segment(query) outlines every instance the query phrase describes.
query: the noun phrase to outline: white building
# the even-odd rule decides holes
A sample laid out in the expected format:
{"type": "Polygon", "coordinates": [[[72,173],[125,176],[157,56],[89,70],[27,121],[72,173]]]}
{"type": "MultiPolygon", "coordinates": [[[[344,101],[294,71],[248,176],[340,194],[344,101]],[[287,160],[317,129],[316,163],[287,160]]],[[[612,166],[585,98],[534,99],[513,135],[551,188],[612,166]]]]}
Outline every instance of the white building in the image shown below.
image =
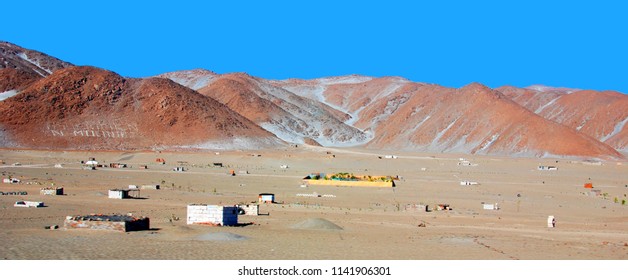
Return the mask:
{"type": "Polygon", "coordinates": [[[543,171],[547,170],[548,171],[552,171],[557,170],[557,167],[555,166],[538,166],[537,170],[543,170],[543,171]]]}
{"type": "Polygon", "coordinates": [[[258,197],[258,202],[261,203],[271,203],[271,204],[275,202],[275,195],[271,193],[260,193],[258,197]]]}
{"type": "Polygon", "coordinates": [[[129,198],[129,190],[113,189],[111,190],[109,190],[108,195],[109,198],[116,199],[122,199],[129,198]]]}
{"type": "Polygon", "coordinates": [[[61,188],[55,187],[49,187],[45,188],[41,188],[40,191],[40,195],[62,195],[64,194],[64,190],[61,186],[61,188]]]}
{"type": "Polygon", "coordinates": [[[548,216],[547,223],[548,228],[554,228],[555,226],[555,217],[553,216],[548,216]]]}
{"type": "Polygon", "coordinates": [[[460,184],[462,186],[475,185],[479,185],[479,183],[474,181],[461,181],[460,184]]]}
{"type": "Polygon", "coordinates": [[[483,209],[486,210],[499,210],[500,208],[498,204],[496,203],[492,204],[483,204],[483,209]]]}
{"type": "Polygon", "coordinates": [[[471,162],[467,160],[465,160],[458,162],[458,165],[461,166],[477,166],[477,164],[473,163],[471,163],[471,162]]]}
{"type": "Polygon", "coordinates": [[[16,178],[4,178],[3,181],[3,183],[13,184],[17,184],[20,183],[20,180],[16,178]]]}
{"type": "Polygon", "coordinates": [[[238,221],[238,214],[239,208],[236,206],[224,206],[200,204],[191,204],[187,206],[187,224],[214,225],[226,226],[237,225],[238,221]]]}

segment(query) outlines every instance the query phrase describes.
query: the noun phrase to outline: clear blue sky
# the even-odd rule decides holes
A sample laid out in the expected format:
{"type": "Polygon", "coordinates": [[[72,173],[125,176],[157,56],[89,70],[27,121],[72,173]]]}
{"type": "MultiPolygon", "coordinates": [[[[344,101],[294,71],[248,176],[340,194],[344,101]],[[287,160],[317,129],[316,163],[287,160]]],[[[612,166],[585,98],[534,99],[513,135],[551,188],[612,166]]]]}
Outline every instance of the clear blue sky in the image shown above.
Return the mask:
{"type": "Polygon", "coordinates": [[[91,65],[114,71],[124,76],[143,77],[171,71],[202,68],[220,73],[243,72],[268,79],[305,78],[352,74],[375,76],[400,76],[416,81],[459,87],[472,82],[479,82],[491,87],[506,85],[525,86],[540,84],[552,86],[604,90],[609,89],[628,93],[628,45],[627,4],[598,0],[585,4],[572,1],[470,1],[220,1],[203,2],[175,1],[74,1],[10,2],[2,4],[3,25],[0,29],[0,39],[43,52],[77,65],[91,65]]]}

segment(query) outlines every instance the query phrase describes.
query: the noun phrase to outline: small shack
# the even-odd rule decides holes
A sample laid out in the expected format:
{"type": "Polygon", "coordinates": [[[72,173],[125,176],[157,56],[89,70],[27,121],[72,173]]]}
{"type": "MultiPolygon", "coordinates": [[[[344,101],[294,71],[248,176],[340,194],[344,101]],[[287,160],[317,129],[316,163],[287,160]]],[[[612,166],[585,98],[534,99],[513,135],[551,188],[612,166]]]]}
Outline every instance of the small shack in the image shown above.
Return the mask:
{"type": "Polygon", "coordinates": [[[499,210],[500,208],[498,204],[497,203],[489,204],[484,203],[483,205],[483,209],[486,210],[499,210]]]}
{"type": "Polygon", "coordinates": [[[438,204],[434,206],[433,210],[436,211],[447,211],[452,210],[452,209],[449,204],[438,204]]]}
{"type": "Polygon", "coordinates": [[[187,224],[211,225],[216,226],[228,226],[237,225],[238,221],[238,206],[224,206],[201,204],[189,204],[187,207],[187,224]]]}
{"type": "Polygon", "coordinates": [[[126,168],[128,167],[127,164],[123,163],[110,163],[109,166],[111,168],[126,168]]]}
{"type": "Polygon", "coordinates": [[[548,228],[554,228],[555,226],[556,220],[555,222],[555,217],[553,216],[548,216],[547,223],[548,228]]]}
{"type": "Polygon", "coordinates": [[[271,193],[260,193],[258,197],[259,204],[260,203],[268,203],[270,204],[275,203],[275,195],[271,193]]]}
{"type": "Polygon", "coordinates": [[[477,164],[475,163],[471,163],[471,162],[467,160],[463,160],[459,162],[458,161],[458,166],[477,166],[477,164]]]}
{"type": "Polygon", "coordinates": [[[123,199],[130,198],[129,194],[129,190],[117,189],[110,189],[108,193],[108,197],[114,199],[123,199]]]}
{"type": "Polygon", "coordinates": [[[555,166],[544,166],[542,165],[537,167],[538,170],[547,171],[553,171],[559,169],[555,166]]]}
{"type": "Polygon", "coordinates": [[[160,185],[156,184],[149,184],[145,185],[141,185],[140,188],[141,189],[160,190],[158,189],[160,189],[160,185]]]}
{"type": "Polygon", "coordinates": [[[44,207],[44,203],[43,202],[27,201],[17,201],[16,203],[15,201],[14,207],[18,207],[33,208],[44,207]]]}
{"type": "Polygon", "coordinates": [[[149,230],[150,228],[150,221],[148,217],[134,217],[131,215],[122,215],[116,214],[112,215],[90,214],[92,215],[80,216],[67,216],[64,222],[64,229],[82,229],[105,230],[110,230],[124,232],[132,231],[149,230]]]}
{"type": "Polygon", "coordinates": [[[20,183],[20,180],[16,178],[4,178],[3,181],[3,183],[12,184],[16,184],[20,183]]]}
{"type": "Polygon", "coordinates": [[[48,187],[44,188],[41,188],[40,191],[40,195],[63,195],[64,193],[64,189],[61,187],[48,187]]]}
{"type": "Polygon", "coordinates": [[[460,184],[462,186],[477,185],[479,185],[479,183],[474,181],[461,181],[460,184]]]}
{"type": "Polygon", "coordinates": [[[406,204],[405,207],[405,211],[421,211],[430,212],[429,205],[419,204],[406,204]]]}

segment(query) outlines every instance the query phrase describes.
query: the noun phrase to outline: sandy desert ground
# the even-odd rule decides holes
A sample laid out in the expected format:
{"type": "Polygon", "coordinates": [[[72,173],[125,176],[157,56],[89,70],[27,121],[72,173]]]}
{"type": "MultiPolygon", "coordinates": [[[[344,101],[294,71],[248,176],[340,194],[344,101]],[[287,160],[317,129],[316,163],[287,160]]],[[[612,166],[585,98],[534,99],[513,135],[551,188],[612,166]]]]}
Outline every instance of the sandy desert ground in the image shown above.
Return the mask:
{"type": "Polygon", "coordinates": [[[0,184],[1,192],[28,191],[26,196],[0,195],[0,258],[5,259],[380,259],[440,260],[461,259],[628,259],[628,205],[622,205],[621,200],[628,200],[628,162],[605,162],[601,165],[590,165],[578,160],[505,158],[461,155],[396,153],[397,159],[379,159],[377,152],[352,149],[334,149],[300,146],[282,150],[178,152],[111,152],[0,150],[0,170],[3,178],[10,176],[21,179],[20,184],[0,184]],[[269,215],[239,216],[239,227],[215,227],[186,224],[186,205],[192,203],[227,205],[255,202],[261,192],[275,193],[278,203],[261,205],[260,212],[269,215]],[[151,218],[151,230],[126,233],[88,230],[47,230],[45,226],[62,225],[66,215],[85,215],[92,213],[130,213],[151,218]],[[401,176],[395,188],[340,187],[318,186],[301,187],[303,177],[311,172],[368,174],[401,176]],[[161,184],[162,190],[141,190],[139,199],[114,200],[107,197],[108,188],[125,188],[130,184],[161,184]],[[102,163],[119,162],[128,164],[130,168],[83,170],[79,161],[94,157],[102,163]],[[427,212],[408,206],[419,204],[434,204],[448,203],[453,210],[427,212]],[[294,226],[314,218],[324,219],[343,229],[326,229],[324,223],[313,223],[314,229],[305,229],[294,226]],[[65,196],[42,196],[38,189],[52,185],[65,188],[65,196]],[[18,200],[43,201],[47,208],[17,208],[12,205],[18,200]],[[606,196],[591,196],[582,185],[589,181],[606,196]],[[501,210],[483,210],[482,203],[499,203],[501,210]],[[547,215],[554,215],[558,224],[555,228],[547,228],[547,215]],[[555,171],[538,171],[537,165],[553,165],[559,168],[555,171]],[[460,180],[478,181],[480,186],[460,186],[460,180]],[[296,194],[330,194],[336,197],[303,197],[296,194]],[[458,166],[460,156],[478,166],[458,166]],[[184,165],[190,169],[185,172],[172,172],[172,167],[184,165]],[[250,173],[228,176],[231,169],[250,173]],[[155,158],[164,158],[168,164],[162,165],[155,162],[155,158]],[[213,167],[212,162],[222,162],[224,167],[213,167]],[[138,169],[143,164],[149,165],[147,170],[138,169]],[[64,168],[54,168],[60,162],[64,168]]]}

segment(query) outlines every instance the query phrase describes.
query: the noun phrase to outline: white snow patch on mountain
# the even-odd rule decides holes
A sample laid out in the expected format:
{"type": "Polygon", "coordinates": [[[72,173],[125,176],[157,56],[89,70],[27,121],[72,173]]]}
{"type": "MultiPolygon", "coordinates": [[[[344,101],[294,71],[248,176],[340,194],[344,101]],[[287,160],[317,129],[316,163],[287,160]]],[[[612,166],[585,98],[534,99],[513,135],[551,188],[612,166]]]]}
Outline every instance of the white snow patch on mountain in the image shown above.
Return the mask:
{"type": "Polygon", "coordinates": [[[171,73],[167,73],[159,76],[165,77],[179,84],[194,90],[198,90],[211,84],[216,77],[217,76],[210,72],[204,73],[199,73],[199,71],[191,70],[186,70],[188,71],[183,71],[171,73]]]}
{"type": "Polygon", "coordinates": [[[580,90],[578,89],[565,88],[559,87],[561,88],[547,86],[543,85],[532,85],[525,88],[537,91],[542,92],[559,91],[568,94],[575,92],[580,90]]]}
{"type": "MultiPolygon", "coordinates": [[[[362,110],[370,107],[373,103],[378,101],[382,98],[387,97],[393,93],[403,85],[403,83],[392,83],[387,87],[372,98],[371,98],[370,102],[355,111],[351,113],[352,117],[345,123],[352,125],[359,120],[359,116],[362,110]]],[[[388,101],[386,109],[383,114],[377,117],[372,120],[371,125],[375,125],[383,116],[388,116],[392,113],[391,110],[394,106],[395,109],[400,105],[398,104],[392,104],[388,101]]]]}
{"type": "Polygon", "coordinates": [[[626,123],[627,121],[628,123],[628,118],[627,116],[624,120],[616,124],[613,131],[607,135],[601,138],[600,141],[603,142],[618,134],[620,132],[621,132],[626,123]]]}
{"type": "Polygon", "coordinates": [[[324,85],[343,84],[354,84],[361,83],[369,81],[373,79],[373,77],[361,76],[354,75],[350,75],[348,76],[332,77],[315,79],[324,85]]]}
{"type": "Polygon", "coordinates": [[[439,142],[440,140],[449,129],[457,122],[459,118],[457,118],[449,124],[446,128],[439,132],[433,140],[431,144],[432,147],[435,147],[439,145],[439,142]]]}
{"type": "MultiPolygon", "coordinates": [[[[53,72],[41,66],[39,62],[34,60],[31,60],[26,54],[21,52],[22,53],[18,53],[17,56],[36,66],[38,68],[42,70],[48,74],[50,74],[53,72]]],[[[43,77],[47,76],[35,69],[32,70],[34,70],[40,75],[43,77]]]]}
{"type": "Polygon", "coordinates": [[[2,101],[13,96],[17,95],[19,92],[16,90],[9,90],[11,91],[7,91],[0,93],[0,101],[2,101]]]}
{"type": "Polygon", "coordinates": [[[552,100],[540,107],[536,110],[535,111],[534,113],[537,114],[541,113],[544,109],[553,104],[560,98],[560,96],[552,100]]]}
{"type": "Polygon", "coordinates": [[[488,149],[499,137],[500,136],[498,132],[497,134],[492,135],[490,140],[489,140],[480,147],[480,151],[483,151],[488,149]]]}

